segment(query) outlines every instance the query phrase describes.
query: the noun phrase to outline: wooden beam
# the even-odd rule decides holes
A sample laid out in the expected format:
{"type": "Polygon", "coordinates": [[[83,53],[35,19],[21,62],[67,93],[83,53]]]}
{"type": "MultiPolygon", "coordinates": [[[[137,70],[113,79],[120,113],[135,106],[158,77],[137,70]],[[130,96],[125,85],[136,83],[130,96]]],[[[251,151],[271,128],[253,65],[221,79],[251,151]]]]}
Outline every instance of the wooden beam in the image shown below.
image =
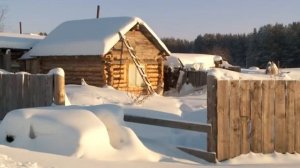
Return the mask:
{"type": "Polygon", "coordinates": [[[199,149],[195,149],[189,148],[178,146],[177,148],[182,151],[192,155],[196,157],[200,158],[212,163],[216,163],[216,154],[213,152],[207,152],[199,149]]]}
{"type": "Polygon", "coordinates": [[[188,130],[193,131],[201,132],[210,133],[211,129],[211,125],[210,124],[202,123],[201,124],[189,122],[176,121],[160,119],[144,117],[128,115],[124,115],[124,121],[137,123],[144,124],[159,126],[173,128],[188,130]]]}

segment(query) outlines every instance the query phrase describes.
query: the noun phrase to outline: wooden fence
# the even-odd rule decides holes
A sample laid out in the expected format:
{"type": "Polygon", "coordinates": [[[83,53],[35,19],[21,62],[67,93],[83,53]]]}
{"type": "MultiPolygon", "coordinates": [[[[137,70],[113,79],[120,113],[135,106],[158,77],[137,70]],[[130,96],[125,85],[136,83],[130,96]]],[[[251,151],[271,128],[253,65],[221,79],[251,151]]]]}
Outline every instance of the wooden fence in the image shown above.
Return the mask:
{"type": "Polygon", "coordinates": [[[212,136],[208,140],[210,153],[216,151],[216,158],[220,161],[232,158],[241,154],[245,154],[251,151],[257,153],[271,153],[275,151],[282,153],[300,153],[300,81],[288,80],[216,80],[213,76],[208,76],[208,121],[212,126],[212,136]]]}
{"type": "Polygon", "coordinates": [[[179,93],[181,89],[183,85],[183,84],[187,83],[192,85],[192,86],[196,88],[199,87],[203,86],[207,84],[207,72],[205,71],[184,71],[184,73],[181,80],[180,74],[177,83],[177,89],[179,93]]]}
{"type": "Polygon", "coordinates": [[[64,104],[64,77],[57,75],[40,75],[18,74],[0,74],[0,120],[2,120],[6,114],[8,112],[15,109],[31,107],[49,106],[53,103],[58,104],[64,104]],[[63,96],[63,101],[61,100],[63,96]]]}

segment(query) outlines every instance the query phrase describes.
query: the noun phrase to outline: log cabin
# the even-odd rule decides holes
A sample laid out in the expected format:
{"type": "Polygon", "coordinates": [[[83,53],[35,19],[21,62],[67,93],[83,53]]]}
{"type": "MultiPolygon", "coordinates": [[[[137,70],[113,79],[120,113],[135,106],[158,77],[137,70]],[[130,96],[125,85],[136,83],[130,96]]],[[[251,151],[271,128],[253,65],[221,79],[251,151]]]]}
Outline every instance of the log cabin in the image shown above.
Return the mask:
{"type": "Polygon", "coordinates": [[[19,61],[18,60],[21,56],[29,50],[37,43],[43,39],[44,39],[44,36],[25,34],[20,34],[12,33],[0,32],[0,69],[3,69],[7,71],[13,72],[17,72],[23,70],[23,64],[19,61]]]}
{"type": "Polygon", "coordinates": [[[65,76],[66,84],[80,84],[83,78],[87,84],[102,87],[108,85],[120,90],[130,92],[136,94],[148,94],[147,88],[143,79],[138,72],[138,68],[135,65],[130,54],[129,49],[131,48],[146,76],[154,91],[159,92],[163,89],[164,59],[171,54],[165,45],[144,21],[135,17],[110,17],[106,18],[78,20],[64,22],[55,29],[41,42],[35,46],[23,59],[26,63],[26,71],[33,73],[47,73],[51,68],[60,67],[65,70],[65,76]],[[125,45],[122,37],[126,37],[126,42],[130,43],[130,48],[125,45]]]}

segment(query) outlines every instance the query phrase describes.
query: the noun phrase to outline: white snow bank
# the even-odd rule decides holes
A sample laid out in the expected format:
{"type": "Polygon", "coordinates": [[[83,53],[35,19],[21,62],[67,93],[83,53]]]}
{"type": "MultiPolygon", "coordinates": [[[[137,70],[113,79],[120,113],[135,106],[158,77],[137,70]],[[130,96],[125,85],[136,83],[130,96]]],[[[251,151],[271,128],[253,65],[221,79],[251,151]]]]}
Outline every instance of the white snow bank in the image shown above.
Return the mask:
{"type": "Polygon", "coordinates": [[[55,155],[47,153],[43,153],[26,150],[18,148],[14,148],[6,146],[0,145],[0,153],[6,157],[12,158],[12,160],[1,160],[0,165],[7,165],[8,168],[38,168],[40,167],[53,168],[109,168],[157,168],[199,168],[200,164],[188,162],[162,162],[136,161],[108,161],[85,159],[80,159],[72,157],[69,157],[61,155],[55,155]],[[27,166],[23,166],[26,164],[27,166]]]}
{"type": "Polygon", "coordinates": [[[0,32],[0,48],[18,49],[29,49],[33,47],[34,45],[40,41],[45,38],[45,36],[31,35],[25,34],[7,33],[0,32]]]}
{"type": "Polygon", "coordinates": [[[132,103],[132,101],[125,92],[115,90],[114,88],[110,87],[103,87],[101,88],[93,86],[87,85],[66,85],[66,93],[68,97],[71,104],[76,105],[96,105],[108,103],[119,104],[128,104],[132,103]]]}
{"type": "Polygon", "coordinates": [[[242,73],[237,72],[224,69],[220,68],[213,68],[215,69],[211,69],[208,74],[209,75],[215,76],[217,79],[222,80],[265,80],[269,79],[280,80],[287,80],[296,79],[297,81],[297,77],[296,76],[300,77],[300,74],[298,74],[293,77],[290,76],[289,73],[283,73],[285,72],[280,73],[277,75],[271,75],[265,74],[264,70],[242,70],[242,73]]]}
{"type": "Polygon", "coordinates": [[[121,119],[123,115],[122,109],[115,105],[93,106],[84,108],[77,106],[69,106],[65,107],[61,106],[37,108],[23,109],[15,110],[8,113],[0,124],[0,143],[9,146],[21,148],[36,151],[83,158],[112,161],[117,160],[136,160],[159,161],[161,156],[148,150],[140,141],[132,130],[126,127],[123,123],[121,119]]]}
{"type": "Polygon", "coordinates": [[[287,165],[295,165],[300,164],[300,155],[296,153],[297,154],[288,154],[290,153],[285,154],[277,153],[277,152],[270,154],[265,154],[257,153],[249,152],[251,153],[241,155],[232,159],[225,161],[220,164],[225,165],[237,165],[235,166],[242,165],[251,165],[253,166],[261,164],[266,164],[264,165],[271,164],[269,165],[275,164],[280,166],[281,164],[281,167],[287,167],[287,165]]]}
{"type": "Polygon", "coordinates": [[[137,24],[146,28],[149,32],[155,39],[162,49],[166,51],[169,55],[170,52],[164,44],[145,22],[139,18],[135,17],[107,17],[107,18],[76,20],[64,22],[55,29],[40,43],[33,47],[33,48],[30,52],[30,56],[62,56],[97,55],[105,55],[120,39],[118,32],[124,35],[132,28],[137,24]]]}
{"type": "Polygon", "coordinates": [[[170,57],[168,57],[166,62],[165,64],[170,67],[181,67],[181,65],[179,61],[179,59],[185,68],[191,68],[197,70],[205,69],[204,70],[211,68],[211,67],[215,67],[214,60],[215,55],[201,54],[182,53],[172,53],[170,57]]]}

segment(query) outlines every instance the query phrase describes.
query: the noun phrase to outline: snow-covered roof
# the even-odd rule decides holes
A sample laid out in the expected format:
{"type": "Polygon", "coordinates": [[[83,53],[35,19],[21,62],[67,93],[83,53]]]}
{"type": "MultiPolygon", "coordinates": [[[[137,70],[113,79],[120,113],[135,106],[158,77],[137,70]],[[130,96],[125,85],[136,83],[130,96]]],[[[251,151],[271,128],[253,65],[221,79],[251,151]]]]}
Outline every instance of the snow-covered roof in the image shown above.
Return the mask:
{"type": "Polygon", "coordinates": [[[171,53],[171,56],[168,57],[166,63],[167,66],[174,67],[180,67],[182,63],[184,67],[189,68],[199,64],[201,64],[202,68],[206,69],[215,66],[214,61],[214,57],[215,59],[216,55],[203,54],[187,53],[171,53]],[[178,61],[179,59],[181,62],[181,63],[178,61]]]}
{"type": "Polygon", "coordinates": [[[124,35],[132,28],[137,24],[143,27],[153,36],[156,43],[161,49],[165,50],[166,53],[171,54],[167,48],[164,44],[145,22],[140,19],[136,17],[109,17],[107,18],[93,19],[77,20],[64,22],[55,29],[40,43],[33,47],[33,48],[30,52],[30,56],[71,56],[100,55],[104,55],[109,52],[112,47],[120,40],[119,32],[124,35]]]}
{"type": "Polygon", "coordinates": [[[0,32],[0,48],[17,49],[31,49],[35,44],[45,38],[43,37],[45,36],[33,35],[25,34],[7,33],[0,32]]]}

